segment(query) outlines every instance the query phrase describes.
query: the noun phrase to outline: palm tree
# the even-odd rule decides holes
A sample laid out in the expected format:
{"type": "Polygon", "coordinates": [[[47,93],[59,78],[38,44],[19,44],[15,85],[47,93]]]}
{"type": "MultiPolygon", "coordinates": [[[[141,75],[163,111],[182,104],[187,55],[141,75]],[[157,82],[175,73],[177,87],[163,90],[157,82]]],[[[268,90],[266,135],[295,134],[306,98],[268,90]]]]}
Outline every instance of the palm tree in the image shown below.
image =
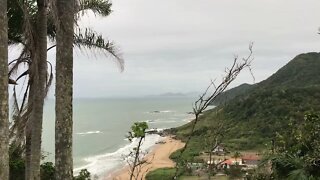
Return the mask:
{"type": "Polygon", "coordinates": [[[37,35],[34,35],[34,47],[33,62],[31,66],[34,88],[35,86],[34,93],[38,95],[33,96],[32,103],[31,119],[30,123],[31,127],[31,144],[30,148],[31,152],[30,161],[30,170],[26,177],[27,180],[40,180],[40,173],[41,151],[42,123],[43,119],[43,115],[44,99],[46,95],[46,91],[47,73],[47,7],[48,5],[46,0],[37,0],[37,6],[38,10],[36,14],[36,24],[33,32],[37,33],[37,35]]]}
{"type": "MultiPolygon", "coordinates": [[[[62,179],[71,180],[73,176],[72,140],[73,124],[73,110],[72,106],[73,94],[73,41],[75,41],[78,46],[80,45],[92,48],[94,47],[106,50],[119,61],[122,66],[123,60],[114,52],[112,43],[105,43],[104,39],[100,36],[96,37],[94,33],[90,30],[86,30],[84,34],[85,38],[83,38],[83,34],[79,31],[77,35],[74,36],[74,26],[75,5],[73,1],[63,0],[58,0],[56,5],[58,18],[57,33],[56,71],[56,105],[55,150],[56,179],[62,179]]],[[[97,12],[104,16],[110,15],[111,9],[110,11],[111,4],[107,1],[99,0],[87,1],[83,0],[80,9],[85,10],[87,5],[95,12],[97,12]],[[98,6],[100,8],[93,8],[98,6]]]]}
{"type": "MultiPolygon", "coordinates": [[[[43,49],[35,47],[42,43],[44,48],[47,45],[43,43],[44,38],[34,38],[40,29],[37,24],[42,25],[41,30],[45,29],[48,36],[54,43],[57,31],[54,15],[52,7],[47,8],[49,14],[46,28],[44,28],[45,20],[37,18],[38,14],[43,13],[39,7],[32,6],[36,1],[30,0],[31,4],[24,4],[17,0],[12,0],[8,5],[9,8],[8,13],[10,15],[9,24],[10,33],[9,34],[10,44],[19,43],[25,45],[20,57],[12,62],[9,76],[13,76],[18,67],[25,64],[28,66],[26,71],[16,78],[16,82],[23,77],[28,77],[27,87],[20,106],[16,100],[15,105],[16,113],[14,117],[15,122],[11,129],[12,135],[18,143],[24,139],[22,131],[27,133],[25,134],[26,140],[26,177],[32,177],[34,173],[38,176],[38,169],[33,166],[39,167],[37,162],[40,156],[41,138],[42,121],[43,107],[44,98],[50,86],[52,78],[52,68],[47,78],[46,61],[43,60],[46,55],[43,49]],[[21,21],[25,25],[22,31],[21,21]],[[39,150],[31,150],[36,147],[39,150]],[[37,60],[42,57],[42,61],[37,60]],[[32,142],[37,140],[37,144],[32,142]],[[37,95],[42,94],[41,97],[37,95]]],[[[86,47],[90,49],[96,48],[110,54],[118,61],[122,70],[123,68],[123,60],[117,52],[113,43],[105,40],[90,29],[81,30],[77,28],[77,32],[73,34],[73,43],[78,47],[86,47]]],[[[111,3],[103,0],[81,0],[77,13],[83,11],[91,9],[94,13],[106,16],[110,14],[111,3]]],[[[41,5],[42,0],[37,2],[41,5]]],[[[44,37],[45,30],[43,33],[41,37],[44,37]]],[[[16,93],[14,93],[15,98],[17,100],[16,93]]],[[[48,50],[54,47],[52,45],[48,50]]]]}
{"type": "Polygon", "coordinates": [[[8,109],[8,69],[7,65],[8,57],[8,36],[6,8],[7,8],[7,0],[1,0],[0,3],[1,4],[0,9],[0,180],[9,180],[9,156],[8,152],[9,148],[9,143],[8,134],[9,130],[8,109]]]}
{"type": "Polygon", "coordinates": [[[75,10],[74,1],[70,0],[56,0],[57,14],[57,36],[56,59],[56,106],[55,136],[55,164],[56,168],[55,175],[56,179],[72,180],[73,178],[72,138],[73,126],[73,110],[72,106],[73,96],[73,45],[74,23],[74,12],[75,10]]]}

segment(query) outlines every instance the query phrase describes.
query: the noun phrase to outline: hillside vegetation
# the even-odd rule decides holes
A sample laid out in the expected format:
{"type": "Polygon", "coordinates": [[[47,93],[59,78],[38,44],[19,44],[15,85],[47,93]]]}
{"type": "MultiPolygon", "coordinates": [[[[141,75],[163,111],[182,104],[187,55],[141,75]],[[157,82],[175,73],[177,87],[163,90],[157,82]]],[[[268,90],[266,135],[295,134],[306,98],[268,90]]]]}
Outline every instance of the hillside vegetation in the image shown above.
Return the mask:
{"type": "Polygon", "coordinates": [[[226,103],[238,96],[246,93],[250,92],[250,90],[254,87],[256,86],[244,83],[238,86],[227,91],[226,91],[215,98],[214,101],[211,102],[212,105],[218,106],[226,103]]]}
{"type": "MultiPolygon", "coordinates": [[[[189,147],[187,149],[185,157],[192,157],[205,149],[204,139],[210,136],[210,129],[214,129],[218,122],[224,122],[226,131],[224,135],[223,143],[231,150],[250,150],[265,149],[275,136],[277,132],[281,133],[289,128],[288,124],[296,119],[303,119],[304,114],[308,112],[320,112],[320,53],[308,53],[299,55],[292,60],[269,78],[255,85],[248,85],[246,84],[228,91],[219,98],[212,104],[219,104],[219,106],[204,113],[198,123],[189,147]]],[[[190,133],[191,123],[190,123],[173,130],[179,138],[183,139],[190,133]]]]}

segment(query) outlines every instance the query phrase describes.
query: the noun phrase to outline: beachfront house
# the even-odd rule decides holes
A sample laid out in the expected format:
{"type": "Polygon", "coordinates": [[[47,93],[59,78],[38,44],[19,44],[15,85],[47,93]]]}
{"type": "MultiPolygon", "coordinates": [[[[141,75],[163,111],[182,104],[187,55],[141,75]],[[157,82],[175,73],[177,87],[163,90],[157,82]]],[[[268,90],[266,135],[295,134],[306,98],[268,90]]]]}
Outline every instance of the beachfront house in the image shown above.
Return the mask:
{"type": "MultiPolygon", "coordinates": [[[[227,159],[222,162],[220,162],[220,167],[225,168],[230,168],[230,166],[234,165],[238,165],[242,166],[243,169],[253,169],[258,167],[259,163],[261,158],[257,155],[252,154],[248,154],[246,155],[245,155],[240,158],[233,158],[227,159]]],[[[216,161],[215,163],[217,163],[216,161]]]]}
{"type": "Polygon", "coordinates": [[[246,155],[242,157],[243,164],[247,166],[248,169],[253,169],[258,167],[260,161],[260,157],[258,155],[252,154],[248,154],[250,155],[246,155]]]}
{"type": "Polygon", "coordinates": [[[242,166],[243,164],[242,159],[240,158],[232,158],[228,159],[222,162],[221,164],[223,168],[230,168],[231,165],[238,165],[242,166]]]}
{"type": "Polygon", "coordinates": [[[226,151],[224,147],[220,145],[218,145],[212,152],[213,154],[221,156],[225,155],[226,151]]]}

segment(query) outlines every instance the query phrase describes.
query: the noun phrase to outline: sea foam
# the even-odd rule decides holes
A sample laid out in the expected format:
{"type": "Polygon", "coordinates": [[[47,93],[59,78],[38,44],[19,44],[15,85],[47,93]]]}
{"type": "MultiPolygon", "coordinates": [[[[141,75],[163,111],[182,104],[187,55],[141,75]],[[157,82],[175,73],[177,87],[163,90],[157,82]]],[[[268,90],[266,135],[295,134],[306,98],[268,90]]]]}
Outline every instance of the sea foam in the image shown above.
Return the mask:
{"type": "Polygon", "coordinates": [[[95,134],[99,134],[103,132],[100,131],[89,131],[85,132],[75,133],[78,135],[82,135],[95,134]]]}
{"type": "MultiPolygon", "coordinates": [[[[138,139],[134,139],[133,142],[130,143],[121,148],[116,151],[111,153],[107,153],[95,156],[89,157],[83,159],[88,163],[85,165],[74,169],[74,173],[77,174],[79,173],[81,169],[86,169],[91,173],[92,177],[97,177],[101,179],[105,176],[107,176],[116,169],[120,169],[127,165],[125,161],[125,157],[129,154],[132,149],[137,146],[138,142],[138,139]]],[[[156,134],[151,134],[146,136],[145,140],[144,140],[141,148],[143,152],[150,152],[150,151],[155,144],[155,143],[164,139],[160,136],[156,134]]]]}

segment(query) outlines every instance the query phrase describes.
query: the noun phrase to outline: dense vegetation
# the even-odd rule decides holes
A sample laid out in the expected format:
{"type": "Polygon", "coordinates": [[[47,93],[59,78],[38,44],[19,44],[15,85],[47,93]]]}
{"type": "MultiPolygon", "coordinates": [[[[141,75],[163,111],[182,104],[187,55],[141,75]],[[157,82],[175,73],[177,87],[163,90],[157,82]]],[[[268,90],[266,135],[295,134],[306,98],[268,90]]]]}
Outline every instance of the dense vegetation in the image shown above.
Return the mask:
{"type": "Polygon", "coordinates": [[[289,128],[282,133],[284,134],[277,134],[277,136],[271,152],[267,159],[272,165],[272,172],[271,176],[277,179],[284,179],[288,177],[290,179],[305,179],[314,180],[319,179],[320,175],[320,141],[319,137],[320,133],[320,120],[319,115],[315,114],[308,114],[303,118],[294,120],[289,123],[289,128]]]}
{"type": "MultiPolygon", "coordinates": [[[[224,94],[229,94],[230,99],[216,108],[208,111],[203,115],[198,123],[191,142],[185,156],[189,158],[197,154],[205,149],[205,145],[202,140],[206,138],[210,129],[214,129],[217,123],[223,121],[225,125],[226,131],[223,143],[231,150],[244,150],[261,149],[271,144],[277,133],[281,133],[286,129],[290,128],[288,124],[291,120],[303,118],[305,114],[312,111],[316,112],[320,112],[320,53],[308,53],[299,55],[265,81],[263,81],[253,86],[243,86],[235,90],[231,90],[224,94]]],[[[190,124],[188,124],[173,130],[181,140],[190,133],[190,124]]]]}
{"type": "Polygon", "coordinates": [[[252,85],[244,83],[245,84],[242,84],[223,93],[215,98],[214,101],[211,102],[211,104],[216,106],[224,104],[228,102],[238,96],[249,92],[254,86],[255,85],[252,85]]]}
{"type": "MultiPolygon", "coordinates": [[[[10,156],[10,160],[9,164],[10,170],[10,180],[24,180],[25,178],[25,157],[23,157],[24,148],[20,146],[19,147],[15,147],[11,145],[9,154],[10,156]]],[[[56,178],[55,174],[56,168],[52,162],[45,162],[41,164],[40,169],[40,179],[43,180],[55,180],[56,178]]],[[[82,169],[79,173],[78,175],[73,177],[73,180],[90,180],[90,174],[86,169],[82,169]]]]}

